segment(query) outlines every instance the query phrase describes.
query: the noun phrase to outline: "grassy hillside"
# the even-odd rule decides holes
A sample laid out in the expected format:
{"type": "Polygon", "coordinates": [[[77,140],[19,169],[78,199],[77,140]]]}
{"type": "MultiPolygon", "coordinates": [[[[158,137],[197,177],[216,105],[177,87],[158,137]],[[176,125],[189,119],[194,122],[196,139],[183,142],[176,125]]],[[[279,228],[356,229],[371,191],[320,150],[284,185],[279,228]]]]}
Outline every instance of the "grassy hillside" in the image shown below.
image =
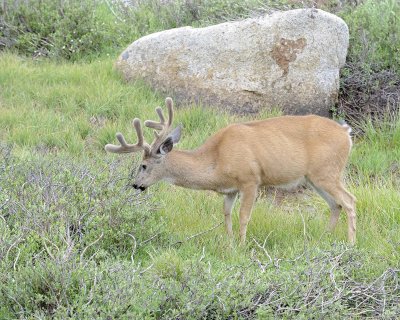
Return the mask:
{"type": "MultiPolygon", "coordinates": [[[[0,57],[0,151],[0,278],[0,318],[148,318],[230,318],[311,317],[322,314],[334,318],[347,315],[391,316],[400,314],[399,302],[400,220],[400,147],[400,121],[396,115],[379,124],[364,123],[359,128],[366,134],[356,138],[346,178],[349,189],[357,196],[358,240],[356,248],[348,247],[346,241],[346,217],[342,214],[336,233],[325,232],[329,217],[328,206],[315,193],[306,189],[284,194],[275,190],[260,192],[249,227],[247,245],[243,247],[227,242],[223,226],[222,198],[214,193],[188,190],[163,184],[155,185],[147,194],[138,194],[128,187],[132,170],[136,170],[140,155],[119,156],[107,154],[102,150],[105,143],[113,142],[116,130],[134,138],[131,119],[137,116],[143,119],[155,118],[154,108],[165,100],[142,84],[125,84],[112,69],[113,59],[81,63],[34,61],[3,52],[0,57]]],[[[246,119],[213,111],[205,107],[192,105],[176,110],[176,122],[184,125],[184,134],[180,148],[194,148],[215,131],[229,123],[246,119]]],[[[237,207],[234,216],[234,232],[238,230],[237,207]]],[[[264,114],[256,117],[269,117],[274,115],[264,114]]]]}
{"type": "MultiPolygon", "coordinates": [[[[141,156],[105,154],[104,144],[115,142],[115,133],[120,130],[128,139],[135,139],[132,118],[156,119],[154,109],[166,99],[142,83],[125,84],[113,68],[113,63],[121,48],[145,34],[182,25],[203,26],[223,21],[258,15],[277,9],[314,6],[315,1],[202,0],[188,1],[134,1],[135,7],[127,7],[113,1],[20,1],[2,0],[0,6],[0,72],[0,319],[304,319],[375,318],[392,319],[400,317],[400,62],[400,5],[397,0],[317,1],[317,6],[340,15],[350,27],[350,46],[346,67],[342,70],[340,95],[336,113],[350,120],[355,133],[354,144],[345,179],[349,189],[357,198],[357,246],[349,247],[346,240],[347,220],[343,212],[334,234],[327,233],[329,210],[327,204],[311,190],[303,188],[288,192],[269,189],[260,191],[248,229],[248,240],[245,246],[238,246],[238,204],[233,212],[235,243],[228,241],[223,226],[222,197],[211,192],[189,190],[161,183],[152,187],[145,193],[138,193],[130,187],[141,156]]],[[[183,124],[183,137],[178,147],[184,149],[195,148],[214,132],[230,123],[245,121],[252,118],[228,114],[200,105],[179,105],[174,122],[183,124]]],[[[258,119],[279,115],[279,111],[252,115],[258,119]]],[[[145,134],[149,141],[153,133],[148,129],[145,134]]]]}

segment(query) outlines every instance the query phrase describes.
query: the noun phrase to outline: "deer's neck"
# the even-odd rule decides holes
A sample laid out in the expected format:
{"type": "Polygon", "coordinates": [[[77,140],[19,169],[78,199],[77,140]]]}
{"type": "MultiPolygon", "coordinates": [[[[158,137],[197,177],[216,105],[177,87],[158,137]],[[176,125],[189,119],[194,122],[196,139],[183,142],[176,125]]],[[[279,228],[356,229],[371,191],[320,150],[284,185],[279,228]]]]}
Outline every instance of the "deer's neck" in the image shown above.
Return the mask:
{"type": "Polygon", "coordinates": [[[166,175],[164,180],[173,184],[187,188],[194,189],[203,189],[214,190],[216,183],[215,164],[216,166],[215,159],[203,150],[186,151],[178,150],[173,150],[168,155],[166,159],[167,165],[166,175]]]}

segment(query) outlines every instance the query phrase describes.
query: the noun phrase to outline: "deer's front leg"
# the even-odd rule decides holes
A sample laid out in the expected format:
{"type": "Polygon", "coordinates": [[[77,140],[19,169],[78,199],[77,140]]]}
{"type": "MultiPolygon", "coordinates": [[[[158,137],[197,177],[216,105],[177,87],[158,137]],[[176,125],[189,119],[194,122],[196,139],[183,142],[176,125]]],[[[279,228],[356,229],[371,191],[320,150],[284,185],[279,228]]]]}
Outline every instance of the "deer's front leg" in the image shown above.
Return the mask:
{"type": "Polygon", "coordinates": [[[225,222],[225,226],[227,234],[231,237],[233,236],[232,223],[232,214],[231,216],[232,211],[237,195],[237,193],[232,193],[230,194],[226,194],[224,197],[224,208],[225,222]]]}
{"type": "Polygon", "coordinates": [[[257,185],[251,185],[247,186],[241,190],[241,201],[239,218],[240,220],[240,232],[239,230],[240,237],[240,241],[243,245],[245,243],[246,237],[247,226],[251,216],[251,213],[254,202],[256,198],[258,188],[257,185]]]}

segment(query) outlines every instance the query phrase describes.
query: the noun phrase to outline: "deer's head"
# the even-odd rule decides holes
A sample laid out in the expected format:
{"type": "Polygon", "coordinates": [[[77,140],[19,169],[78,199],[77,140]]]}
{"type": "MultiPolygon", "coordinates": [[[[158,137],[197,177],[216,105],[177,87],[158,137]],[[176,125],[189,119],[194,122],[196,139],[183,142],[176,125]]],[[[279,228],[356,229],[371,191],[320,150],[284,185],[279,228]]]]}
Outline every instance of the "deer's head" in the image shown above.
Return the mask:
{"type": "Polygon", "coordinates": [[[143,158],[138,170],[133,188],[143,190],[166,177],[166,166],[165,162],[169,152],[173,149],[174,144],[179,142],[181,135],[181,125],[170,132],[173,119],[173,103],[171,98],[166,98],[166,104],[168,111],[168,120],[166,120],[160,107],[155,108],[161,122],[147,120],[144,122],[145,126],[154,129],[155,138],[151,145],[146,142],[144,138],[140,120],[136,117],[133,121],[133,125],[136,131],[138,139],[137,144],[128,144],[121,133],[117,133],[116,136],[121,145],[106,144],[105,150],[113,153],[126,153],[143,152],[143,158]]]}

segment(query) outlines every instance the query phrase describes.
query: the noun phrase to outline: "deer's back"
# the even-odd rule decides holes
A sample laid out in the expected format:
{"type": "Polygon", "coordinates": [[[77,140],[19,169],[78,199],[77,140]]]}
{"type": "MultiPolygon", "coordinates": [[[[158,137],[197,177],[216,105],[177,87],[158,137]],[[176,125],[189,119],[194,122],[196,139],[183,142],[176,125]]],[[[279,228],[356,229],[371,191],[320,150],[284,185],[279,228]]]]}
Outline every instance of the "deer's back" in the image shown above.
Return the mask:
{"type": "Polygon", "coordinates": [[[351,146],[351,142],[347,130],[333,120],[317,116],[312,115],[308,116],[286,116],[257,121],[231,125],[217,132],[210,140],[209,145],[214,148],[220,173],[231,179],[239,181],[253,179],[259,184],[265,184],[276,185],[289,183],[305,176],[311,171],[320,170],[331,170],[336,167],[340,174],[346,163],[351,146]]]}

